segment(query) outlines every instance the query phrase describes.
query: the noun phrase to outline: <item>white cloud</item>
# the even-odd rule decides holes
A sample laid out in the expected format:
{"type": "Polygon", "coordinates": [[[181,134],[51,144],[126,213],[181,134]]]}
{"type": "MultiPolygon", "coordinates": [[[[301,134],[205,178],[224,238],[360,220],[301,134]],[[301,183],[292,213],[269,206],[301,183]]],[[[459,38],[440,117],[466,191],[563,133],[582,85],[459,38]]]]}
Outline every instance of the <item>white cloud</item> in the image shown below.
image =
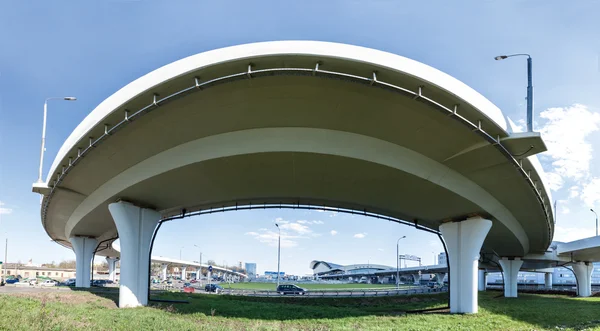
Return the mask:
{"type": "Polygon", "coordinates": [[[565,215],[570,213],[570,209],[567,207],[565,206],[561,208],[560,209],[561,214],[564,214],[565,215]]]}
{"type": "Polygon", "coordinates": [[[361,239],[365,237],[366,235],[366,233],[358,233],[353,236],[355,238],[361,239]]]}
{"type": "Polygon", "coordinates": [[[581,200],[583,201],[586,206],[590,208],[594,208],[600,200],[600,178],[596,177],[589,181],[588,183],[584,184],[583,189],[580,195],[581,200]]]}
{"type": "Polygon", "coordinates": [[[336,230],[331,230],[330,233],[333,237],[334,236],[338,233],[336,230]]]}
{"type": "Polygon", "coordinates": [[[296,232],[300,234],[307,234],[312,232],[308,226],[302,224],[296,223],[286,223],[288,224],[284,224],[280,225],[280,228],[284,230],[288,230],[296,232]]]}
{"type": "Polygon", "coordinates": [[[552,190],[558,190],[563,186],[566,179],[579,181],[589,176],[589,172],[593,149],[591,143],[587,141],[587,137],[592,133],[600,129],[600,114],[590,111],[586,106],[579,104],[575,104],[570,107],[558,108],[550,108],[540,113],[540,118],[547,120],[540,130],[548,149],[543,155],[549,158],[553,169],[547,173],[548,183],[552,190]]]}
{"type": "Polygon", "coordinates": [[[569,198],[577,198],[580,194],[580,188],[577,186],[571,186],[573,187],[569,188],[569,198]]]}
{"type": "Polygon", "coordinates": [[[376,249],[379,251],[382,251],[383,253],[384,249],[380,248],[376,249]]]}
{"type": "MultiPolygon", "coordinates": [[[[277,247],[278,244],[279,234],[280,233],[268,230],[266,231],[261,231],[261,233],[254,232],[250,232],[244,233],[253,237],[259,241],[259,242],[268,244],[270,246],[277,247]]],[[[295,236],[289,235],[285,233],[281,233],[281,248],[288,248],[298,246],[298,242],[291,239],[302,238],[299,236],[295,236]]]]}
{"type": "MultiPolygon", "coordinates": [[[[10,214],[12,213],[12,209],[11,208],[1,207],[0,208],[0,214],[10,214]]],[[[4,206],[5,204],[4,202],[0,201],[0,206],[4,206]]]]}
{"type": "Polygon", "coordinates": [[[295,223],[304,224],[320,224],[318,225],[324,224],[324,222],[319,220],[310,221],[304,220],[299,220],[295,223]]]}

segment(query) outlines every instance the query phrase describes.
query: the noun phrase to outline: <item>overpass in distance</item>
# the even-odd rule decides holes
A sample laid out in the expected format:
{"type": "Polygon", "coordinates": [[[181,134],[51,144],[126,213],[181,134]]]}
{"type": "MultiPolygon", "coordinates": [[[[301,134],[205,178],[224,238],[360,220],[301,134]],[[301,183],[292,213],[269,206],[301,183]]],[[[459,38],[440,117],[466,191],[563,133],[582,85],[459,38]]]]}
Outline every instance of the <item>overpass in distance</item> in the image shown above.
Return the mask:
{"type": "MultiPolygon", "coordinates": [[[[447,248],[450,268],[450,308],[453,313],[477,313],[478,260],[502,269],[507,281],[505,296],[516,296],[516,276],[519,269],[548,267],[564,258],[549,251],[554,233],[552,198],[536,155],[547,150],[539,132],[516,132],[513,124],[493,103],[462,82],[427,65],[397,55],[357,46],[313,41],[276,41],[235,46],[201,53],[176,61],[145,75],[123,87],[98,105],[74,130],[58,151],[45,182],[33,184],[33,191],[43,195],[40,213],[43,227],[53,240],[75,251],[77,266],[77,286],[88,286],[91,257],[97,244],[120,238],[121,252],[108,248],[98,254],[121,258],[120,308],[147,305],[149,265],[152,241],[163,222],[218,211],[273,207],[306,208],[313,206],[368,215],[415,227],[442,236],[447,248]]],[[[586,296],[591,261],[598,261],[596,237],[581,248],[572,245],[569,262],[582,285],[580,295],[586,296]]]]}
{"type": "MultiPolygon", "coordinates": [[[[181,279],[187,279],[186,272],[190,272],[195,271],[196,279],[200,280],[202,268],[207,268],[212,265],[202,264],[195,262],[176,259],[160,256],[151,255],[151,262],[161,264],[161,280],[167,280],[167,267],[174,265],[180,267],[181,273],[181,279]]],[[[241,273],[228,269],[217,266],[212,266],[213,273],[219,275],[223,275],[230,279],[239,280],[247,278],[246,274],[241,273]]],[[[115,265],[119,258],[107,256],[106,258],[109,269],[109,279],[114,281],[116,277],[115,271],[116,269],[115,265]]],[[[117,242],[113,242],[111,246],[113,251],[120,252],[120,246],[117,242]]],[[[206,277],[211,277],[211,273],[209,271],[206,277]]]]}

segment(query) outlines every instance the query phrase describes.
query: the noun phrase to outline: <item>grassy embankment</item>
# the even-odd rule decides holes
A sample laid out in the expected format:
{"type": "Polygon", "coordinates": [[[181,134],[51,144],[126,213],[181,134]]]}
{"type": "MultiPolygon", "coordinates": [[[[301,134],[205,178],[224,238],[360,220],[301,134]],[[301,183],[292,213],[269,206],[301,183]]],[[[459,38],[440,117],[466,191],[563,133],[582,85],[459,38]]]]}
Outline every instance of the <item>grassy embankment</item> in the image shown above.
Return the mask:
{"type": "Polygon", "coordinates": [[[480,313],[475,315],[450,315],[446,313],[406,314],[407,310],[442,307],[446,304],[446,294],[369,298],[267,298],[169,293],[161,294],[162,298],[190,300],[188,304],[153,303],[149,306],[132,309],[117,309],[115,303],[118,296],[116,291],[100,294],[70,291],[50,291],[43,293],[12,295],[0,295],[0,330],[70,330],[74,329],[95,330],[193,330],[201,329],[216,330],[327,330],[331,329],[352,330],[376,329],[447,330],[469,330],[575,329],[600,329],[600,298],[573,298],[564,296],[523,294],[518,298],[498,298],[499,292],[480,292],[480,313]]]}

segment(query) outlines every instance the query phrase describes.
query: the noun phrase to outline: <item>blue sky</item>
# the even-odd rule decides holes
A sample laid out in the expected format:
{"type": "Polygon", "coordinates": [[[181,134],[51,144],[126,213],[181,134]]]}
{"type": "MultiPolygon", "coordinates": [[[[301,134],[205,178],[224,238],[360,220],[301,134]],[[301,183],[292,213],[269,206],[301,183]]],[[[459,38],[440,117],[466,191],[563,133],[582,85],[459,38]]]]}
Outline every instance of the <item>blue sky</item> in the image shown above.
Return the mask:
{"type": "MultiPolygon", "coordinates": [[[[114,1],[80,2],[4,1],[0,13],[0,186],[0,260],[4,255],[4,238],[9,237],[9,261],[33,259],[35,263],[74,258],[73,252],[50,242],[42,228],[39,216],[39,197],[31,192],[31,183],[37,178],[43,102],[46,97],[72,95],[79,97],[77,102],[51,102],[49,114],[45,174],[64,140],[83,118],[105,98],[139,76],[178,59],[214,48],[259,41],[295,39],[341,42],[389,51],[428,64],[461,80],[483,94],[514,120],[522,123],[525,111],[526,63],[524,57],[495,62],[492,57],[500,54],[528,52],[534,57],[536,127],[542,132],[551,150],[540,157],[559,205],[555,240],[570,240],[591,236],[594,232],[594,217],[589,208],[600,208],[600,172],[597,147],[600,142],[600,40],[599,1],[493,1],[450,3],[443,1],[412,2],[380,1],[258,1],[250,5],[240,1],[114,1]]],[[[217,214],[182,220],[165,225],[157,239],[155,254],[178,257],[181,245],[183,258],[197,259],[199,250],[192,245],[201,245],[205,260],[233,263],[240,261],[257,262],[259,272],[276,269],[276,252],[272,240],[273,224],[278,217],[288,222],[282,258],[282,270],[298,274],[309,273],[308,262],[313,259],[324,259],[339,263],[371,262],[393,265],[397,236],[408,235],[400,251],[422,256],[426,263],[441,249],[436,237],[383,221],[339,214],[286,210],[271,210],[217,214]]]]}

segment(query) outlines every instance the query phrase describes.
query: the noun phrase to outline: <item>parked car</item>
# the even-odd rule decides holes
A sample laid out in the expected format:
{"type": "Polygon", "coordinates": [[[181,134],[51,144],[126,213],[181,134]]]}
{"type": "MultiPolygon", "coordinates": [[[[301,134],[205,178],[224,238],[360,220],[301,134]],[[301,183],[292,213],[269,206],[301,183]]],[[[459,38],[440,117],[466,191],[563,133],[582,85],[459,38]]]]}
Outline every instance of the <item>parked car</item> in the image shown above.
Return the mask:
{"type": "Polygon", "coordinates": [[[76,282],[76,279],[74,278],[70,278],[72,279],[68,279],[62,283],[62,285],[67,286],[75,286],[76,282]]]}
{"type": "Polygon", "coordinates": [[[56,282],[55,281],[50,279],[47,279],[39,284],[44,287],[49,287],[56,286],[56,282]]]}
{"type": "Polygon", "coordinates": [[[219,286],[221,285],[213,284],[207,284],[205,287],[205,292],[213,292],[218,294],[219,293],[223,291],[223,287],[219,286]]]}
{"type": "Polygon", "coordinates": [[[283,295],[288,294],[294,294],[303,295],[306,293],[306,289],[297,286],[292,284],[288,284],[284,285],[279,285],[276,290],[278,293],[283,295]]]}
{"type": "Polygon", "coordinates": [[[189,282],[191,283],[195,283],[199,282],[195,279],[194,279],[189,282]]]}
{"type": "Polygon", "coordinates": [[[14,284],[19,282],[19,279],[17,278],[11,278],[13,279],[8,279],[5,281],[7,285],[8,284],[14,284]]]}
{"type": "Polygon", "coordinates": [[[186,287],[191,287],[191,283],[187,282],[183,284],[184,289],[186,287]]]}

